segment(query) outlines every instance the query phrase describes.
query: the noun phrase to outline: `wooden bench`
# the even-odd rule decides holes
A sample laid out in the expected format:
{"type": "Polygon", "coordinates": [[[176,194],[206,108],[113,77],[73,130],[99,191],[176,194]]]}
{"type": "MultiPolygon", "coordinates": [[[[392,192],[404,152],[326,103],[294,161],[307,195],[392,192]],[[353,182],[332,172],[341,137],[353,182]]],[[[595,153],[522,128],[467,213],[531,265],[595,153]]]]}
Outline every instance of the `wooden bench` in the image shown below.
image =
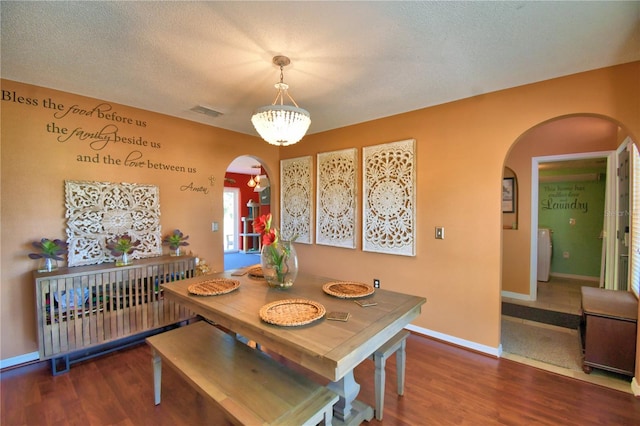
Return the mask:
{"type": "Polygon", "coordinates": [[[208,323],[201,321],[196,323],[147,338],[147,342],[152,348],[153,356],[155,405],[160,404],[161,384],[161,360],[174,367],[181,376],[199,392],[214,401],[222,409],[229,420],[236,424],[252,425],[313,425],[323,422],[327,425],[331,425],[334,404],[338,401],[339,396],[327,388],[278,363],[262,352],[252,349],[208,323]]]}

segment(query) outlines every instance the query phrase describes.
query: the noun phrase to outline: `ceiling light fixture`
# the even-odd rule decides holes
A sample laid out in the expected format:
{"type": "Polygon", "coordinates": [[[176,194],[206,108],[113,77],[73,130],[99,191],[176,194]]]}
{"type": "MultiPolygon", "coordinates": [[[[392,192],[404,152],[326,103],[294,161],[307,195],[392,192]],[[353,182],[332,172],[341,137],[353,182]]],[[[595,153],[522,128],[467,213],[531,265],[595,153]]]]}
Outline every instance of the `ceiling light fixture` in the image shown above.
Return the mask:
{"type": "Polygon", "coordinates": [[[285,56],[275,56],[272,62],[280,67],[280,82],[275,84],[277,91],[277,95],[272,105],[261,107],[256,109],[253,114],[251,120],[256,130],[264,140],[273,145],[284,146],[295,144],[304,136],[309,127],[311,121],[309,112],[299,107],[288,92],[289,86],[283,82],[283,67],[290,64],[290,59],[285,56]],[[284,105],[284,99],[285,95],[290,99],[294,106],[284,105]]]}
{"type": "Polygon", "coordinates": [[[251,168],[256,169],[258,169],[255,178],[251,173],[251,177],[247,184],[249,187],[254,188],[259,185],[260,179],[260,173],[262,169],[261,165],[252,165],[251,168]]]}

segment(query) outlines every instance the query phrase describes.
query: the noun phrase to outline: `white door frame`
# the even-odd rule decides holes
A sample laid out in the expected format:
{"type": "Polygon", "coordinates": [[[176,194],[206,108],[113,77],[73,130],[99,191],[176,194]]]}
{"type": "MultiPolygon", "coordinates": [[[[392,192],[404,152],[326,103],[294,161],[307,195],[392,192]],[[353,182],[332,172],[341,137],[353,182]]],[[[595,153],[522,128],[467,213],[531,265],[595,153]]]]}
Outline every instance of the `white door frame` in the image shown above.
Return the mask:
{"type": "MultiPolygon", "coordinates": [[[[608,178],[615,175],[615,151],[600,151],[598,152],[593,152],[536,157],[532,157],[531,188],[531,239],[530,256],[530,291],[528,300],[535,301],[537,298],[537,277],[538,211],[539,193],[538,195],[539,179],[538,167],[540,163],[586,159],[597,158],[607,158],[607,184],[605,194],[605,212],[610,210],[612,206],[615,206],[615,191],[610,191],[610,186],[616,184],[616,180],[608,178]]],[[[604,235],[615,235],[615,218],[605,214],[605,221],[604,225],[605,231],[604,235]]],[[[609,259],[613,254],[613,250],[606,249],[607,257],[605,264],[610,266],[613,258],[609,259]]],[[[606,268],[607,273],[612,273],[614,268],[606,268]]],[[[607,239],[607,246],[610,246],[611,242],[607,239]]]]}

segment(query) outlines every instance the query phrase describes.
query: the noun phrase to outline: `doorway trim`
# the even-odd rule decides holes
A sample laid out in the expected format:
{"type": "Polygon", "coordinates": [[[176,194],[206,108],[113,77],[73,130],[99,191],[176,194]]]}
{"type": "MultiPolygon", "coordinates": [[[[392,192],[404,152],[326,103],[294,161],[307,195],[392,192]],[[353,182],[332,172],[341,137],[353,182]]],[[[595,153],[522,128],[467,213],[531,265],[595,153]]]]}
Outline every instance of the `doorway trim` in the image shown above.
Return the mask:
{"type": "MultiPolygon", "coordinates": [[[[615,176],[615,151],[598,151],[596,152],[589,152],[548,156],[532,157],[531,182],[531,227],[530,268],[530,287],[528,300],[533,301],[537,300],[537,274],[538,216],[538,208],[539,196],[538,192],[539,182],[539,175],[538,168],[541,163],[587,159],[600,158],[607,158],[607,176],[605,194],[605,211],[610,207],[615,191],[611,191],[611,185],[616,185],[615,180],[610,179],[611,176],[615,176]],[[611,169],[613,167],[613,175],[611,169]]],[[[605,219],[604,227],[608,235],[612,235],[610,228],[612,222],[606,214],[605,219]]],[[[606,259],[604,264],[609,264],[606,259]]],[[[603,250],[606,249],[603,242],[603,250]]]]}

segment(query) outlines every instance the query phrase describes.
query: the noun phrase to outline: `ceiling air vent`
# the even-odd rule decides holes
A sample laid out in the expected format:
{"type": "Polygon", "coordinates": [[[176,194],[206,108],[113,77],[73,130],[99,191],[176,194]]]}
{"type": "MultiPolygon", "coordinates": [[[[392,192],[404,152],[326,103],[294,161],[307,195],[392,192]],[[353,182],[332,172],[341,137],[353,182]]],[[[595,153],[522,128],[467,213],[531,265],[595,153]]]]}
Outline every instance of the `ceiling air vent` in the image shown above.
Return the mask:
{"type": "Polygon", "coordinates": [[[223,115],[222,113],[214,110],[208,107],[202,105],[198,105],[190,109],[192,111],[213,117],[217,117],[223,115]]]}

